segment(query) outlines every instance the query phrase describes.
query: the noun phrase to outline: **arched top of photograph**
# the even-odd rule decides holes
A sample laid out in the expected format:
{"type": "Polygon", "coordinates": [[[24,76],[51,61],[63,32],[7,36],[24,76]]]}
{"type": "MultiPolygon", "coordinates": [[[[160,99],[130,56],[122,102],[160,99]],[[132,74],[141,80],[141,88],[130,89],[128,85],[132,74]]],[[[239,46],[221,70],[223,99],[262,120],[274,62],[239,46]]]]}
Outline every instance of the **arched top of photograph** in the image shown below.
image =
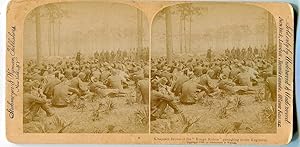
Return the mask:
{"type": "Polygon", "coordinates": [[[197,55],[206,56],[210,50],[213,56],[218,56],[222,53],[237,49],[243,50],[254,50],[256,49],[260,51],[276,47],[276,25],[275,20],[272,14],[264,8],[247,3],[235,3],[193,2],[191,3],[187,3],[177,4],[166,7],[156,14],[153,21],[152,30],[152,57],[167,56],[167,54],[175,56],[190,56],[197,55]]]}
{"type": "Polygon", "coordinates": [[[149,46],[149,21],[141,10],[131,5],[121,3],[101,2],[62,2],[60,3],[52,3],[40,6],[32,10],[26,17],[24,27],[24,59],[34,59],[40,56],[41,60],[48,58],[67,58],[75,55],[79,52],[86,56],[92,55],[96,52],[118,52],[138,50],[137,48],[141,48],[142,51],[149,46]]]}
{"type": "Polygon", "coordinates": [[[277,74],[277,53],[276,26],[274,18],[269,12],[262,8],[250,4],[234,3],[210,3],[197,2],[179,4],[167,7],[158,13],[154,19],[152,28],[151,49],[151,106],[155,107],[159,110],[151,114],[151,133],[175,133],[228,134],[275,134],[277,130],[276,119],[276,114],[277,74]],[[170,121],[172,125],[169,128],[165,127],[161,127],[161,123],[170,121]],[[168,98],[162,100],[164,103],[161,102],[161,95],[168,98]],[[167,106],[173,109],[166,109],[167,106]]]}
{"type": "Polygon", "coordinates": [[[142,11],[126,4],[103,2],[65,2],[63,3],[53,3],[41,6],[33,10],[27,17],[25,21],[24,32],[24,41],[23,82],[24,87],[23,100],[23,106],[24,122],[23,131],[26,133],[132,133],[149,133],[148,112],[149,96],[148,92],[149,80],[149,24],[148,20],[142,11]],[[40,130],[36,125],[46,126],[40,130]]]}

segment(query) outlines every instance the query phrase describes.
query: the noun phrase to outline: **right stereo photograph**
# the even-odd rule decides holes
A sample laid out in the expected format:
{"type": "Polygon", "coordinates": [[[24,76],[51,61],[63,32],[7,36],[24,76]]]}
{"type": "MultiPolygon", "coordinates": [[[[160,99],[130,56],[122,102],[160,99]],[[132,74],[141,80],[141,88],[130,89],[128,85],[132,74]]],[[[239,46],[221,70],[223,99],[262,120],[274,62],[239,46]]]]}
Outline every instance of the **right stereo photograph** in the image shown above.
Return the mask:
{"type": "Polygon", "coordinates": [[[277,132],[277,112],[276,108],[277,94],[277,32],[275,20],[272,14],[263,8],[253,5],[238,3],[195,3],[188,3],[178,4],[166,7],[156,14],[152,24],[151,45],[151,122],[150,133],[172,133],[176,134],[187,133],[220,134],[273,134],[277,132]]]}

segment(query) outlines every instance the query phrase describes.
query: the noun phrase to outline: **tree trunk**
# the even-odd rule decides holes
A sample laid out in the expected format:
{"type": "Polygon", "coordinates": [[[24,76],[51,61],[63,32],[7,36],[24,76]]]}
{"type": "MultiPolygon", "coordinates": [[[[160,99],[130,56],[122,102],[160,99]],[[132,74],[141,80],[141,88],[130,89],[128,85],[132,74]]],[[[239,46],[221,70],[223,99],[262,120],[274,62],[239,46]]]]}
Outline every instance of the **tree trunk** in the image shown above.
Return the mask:
{"type": "Polygon", "coordinates": [[[36,45],[37,61],[37,65],[40,65],[41,59],[41,31],[40,16],[40,9],[38,8],[37,7],[35,16],[36,22],[36,45]]]}
{"type": "Polygon", "coordinates": [[[61,43],[60,38],[60,31],[61,23],[59,19],[58,24],[58,38],[57,43],[58,41],[57,50],[57,54],[59,57],[60,53],[60,47],[61,43]]]}
{"type": "Polygon", "coordinates": [[[183,41],[182,38],[183,40],[182,34],[183,36],[182,31],[183,22],[182,15],[184,14],[181,14],[180,19],[179,33],[180,41],[180,52],[182,55],[183,51],[183,41]]]}
{"type": "Polygon", "coordinates": [[[51,22],[49,19],[48,30],[48,44],[49,52],[49,56],[53,55],[52,54],[51,50],[52,48],[51,37],[52,39],[51,35],[51,31],[52,33],[51,28],[51,22]]]}
{"type": "Polygon", "coordinates": [[[172,19],[170,11],[170,8],[166,8],[165,11],[165,17],[166,21],[165,19],[166,25],[166,41],[167,57],[167,62],[170,63],[172,62],[172,56],[173,46],[172,31],[172,19]]]}
{"type": "Polygon", "coordinates": [[[191,39],[192,35],[191,36],[192,32],[192,14],[190,14],[189,21],[189,53],[191,53],[191,43],[192,37],[191,39]]]}
{"type": "Polygon", "coordinates": [[[143,47],[143,26],[142,13],[141,11],[137,9],[137,57],[138,55],[137,59],[140,59],[141,55],[141,51],[143,47]]]}
{"type": "Polygon", "coordinates": [[[275,24],[274,26],[274,22],[272,14],[270,14],[269,11],[267,16],[268,18],[268,39],[267,54],[268,59],[271,55],[272,57],[273,49],[273,48],[275,44],[274,40],[275,42],[274,33],[275,35],[274,30],[277,28],[274,28],[275,24]]]}
{"type": "Polygon", "coordinates": [[[187,46],[186,33],[186,20],[185,22],[186,19],[184,15],[183,20],[183,24],[184,38],[184,48],[186,54],[187,52],[187,46]]]}
{"type": "Polygon", "coordinates": [[[56,46],[55,33],[55,27],[54,22],[51,23],[52,27],[52,34],[53,48],[54,56],[56,56],[56,46]]]}

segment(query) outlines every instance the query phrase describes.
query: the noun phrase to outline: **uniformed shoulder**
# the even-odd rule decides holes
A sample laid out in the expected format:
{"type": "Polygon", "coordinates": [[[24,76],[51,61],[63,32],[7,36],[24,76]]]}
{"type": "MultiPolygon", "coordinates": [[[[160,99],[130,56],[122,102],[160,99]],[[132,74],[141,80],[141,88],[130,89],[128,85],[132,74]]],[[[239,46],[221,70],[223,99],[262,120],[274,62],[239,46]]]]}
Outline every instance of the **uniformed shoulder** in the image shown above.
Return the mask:
{"type": "Polygon", "coordinates": [[[24,93],[23,96],[24,98],[27,97],[25,98],[30,97],[33,95],[29,93],[24,93]]]}
{"type": "Polygon", "coordinates": [[[23,98],[26,99],[35,99],[35,96],[29,93],[24,93],[23,98]]]}

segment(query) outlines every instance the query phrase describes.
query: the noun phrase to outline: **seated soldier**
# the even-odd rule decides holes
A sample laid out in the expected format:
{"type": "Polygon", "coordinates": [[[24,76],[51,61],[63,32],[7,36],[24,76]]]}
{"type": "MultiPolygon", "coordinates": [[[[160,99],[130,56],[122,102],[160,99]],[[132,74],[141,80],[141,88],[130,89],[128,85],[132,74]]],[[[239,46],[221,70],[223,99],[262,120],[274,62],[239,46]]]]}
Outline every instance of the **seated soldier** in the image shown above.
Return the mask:
{"type": "Polygon", "coordinates": [[[53,88],[58,84],[61,82],[59,78],[58,79],[58,75],[56,72],[55,77],[47,78],[46,82],[47,80],[47,82],[44,89],[43,93],[47,96],[47,99],[52,99],[53,95],[53,88]]]}
{"type": "Polygon", "coordinates": [[[168,95],[173,96],[173,93],[171,92],[171,88],[172,87],[168,86],[168,79],[166,77],[162,77],[158,79],[159,85],[159,91],[164,94],[168,95]]]}
{"type": "Polygon", "coordinates": [[[89,97],[91,93],[90,93],[87,85],[88,83],[82,81],[86,78],[86,74],[82,72],[80,72],[77,76],[73,78],[69,81],[67,83],[69,86],[78,90],[80,94],[78,95],[80,96],[89,97]]]}
{"type": "Polygon", "coordinates": [[[92,96],[101,96],[99,97],[104,98],[108,96],[111,97],[121,96],[125,96],[125,93],[122,91],[118,89],[110,89],[100,81],[96,78],[95,77],[91,77],[91,81],[88,86],[89,86],[89,89],[92,94],[92,96]]]}
{"type": "Polygon", "coordinates": [[[273,66],[271,64],[267,63],[266,62],[264,68],[263,66],[263,71],[261,73],[261,77],[262,75],[263,79],[267,79],[265,78],[269,77],[273,75],[273,66]]]}
{"type": "Polygon", "coordinates": [[[106,65],[102,72],[100,76],[100,81],[104,83],[111,74],[110,69],[111,68],[107,65],[106,65]]]}
{"type": "Polygon", "coordinates": [[[52,100],[52,105],[56,107],[64,107],[68,106],[69,103],[73,102],[76,98],[81,96],[79,90],[75,89],[77,88],[72,88],[69,84],[67,80],[65,81],[64,81],[54,87],[54,92],[52,100]]]}
{"type": "Polygon", "coordinates": [[[276,73],[277,75],[277,70],[275,70],[277,69],[273,70],[273,75],[271,76],[266,78],[265,87],[265,100],[274,101],[276,101],[277,97],[276,99],[277,95],[277,78],[276,73]]]}
{"type": "Polygon", "coordinates": [[[131,79],[134,81],[135,85],[136,85],[138,81],[143,79],[144,77],[144,72],[149,72],[147,71],[142,70],[142,68],[137,66],[135,66],[132,72],[134,73],[131,73],[131,79]]]}
{"type": "Polygon", "coordinates": [[[234,87],[235,87],[236,84],[230,79],[228,79],[228,77],[226,75],[222,74],[221,73],[220,78],[218,85],[219,89],[223,91],[223,93],[226,93],[230,95],[235,94],[235,92],[236,92],[234,87]]]}
{"type": "Polygon", "coordinates": [[[24,87],[23,104],[23,111],[24,117],[23,119],[24,123],[27,123],[31,121],[36,117],[37,117],[37,114],[41,108],[43,110],[46,112],[47,116],[51,116],[55,114],[54,113],[51,109],[46,103],[46,99],[45,95],[42,94],[38,88],[38,82],[36,81],[32,81],[34,82],[30,82],[24,83],[24,87]]]}
{"type": "Polygon", "coordinates": [[[231,69],[229,74],[229,78],[232,79],[233,79],[241,72],[239,67],[242,65],[239,64],[232,64],[231,67],[231,69]]]}
{"type": "Polygon", "coordinates": [[[244,67],[246,71],[250,74],[251,79],[251,83],[252,82],[254,86],[258,84],[258,78],[257,80],[258,74],[258,72],[253,68],[249,66],[246,66],[244,67]]]}
{"type": "Polygon", "coordinates": [[[206,87],[199,84],[198,85],[198,80],[195,79],[197,78],[193,78],[183,83],[182,88],[182,93],[180,97],[180,101],[183,105],[184,104],[188,105],[195,104],[197,100],[198,101],[202,99],[205,93],[208,94],[208,91],[206,87]]]}
{"type": "Polygon", "coordinates": [[[173,99],[171,96],[164,94],[160,92],[159,91],[159,85],[158,81],[154,80],[151,85],[152,90],[151,91],[151,120],[155,120],[158,118],[162,118],[162,114],[164,113],[167,106],[169,106],[173,109],[175,114],[177,114],[181,113],[181,112],[173,100],[173,99]]]}
{"type": "MultiPolygon", "coordinates": [[[[221,93],[220,92],[220,91],[217,86],[217,83],[213,81],[207,73],[207,69],[203,69],[202,71],[202,75],[197,79],[197,83],[201,85],[202,86],[204,86],[207,91],[206,91],[209,97],[210,96],[216,96],[221,93]]],[[[197,77],[198,77],[199,76],[199,72],[197,75],[197,77]]]]}
{"type": "Polygon", "coordinates": [[[116,70],[112,70],[112,74],[109,78],[108,76],[107,84],[110,88],[115,89],[123,90],[121,89],[123,89],[123,85],[121,84],[125,83],[127,85],[129,84],[120,76],[118,74],[116,70]]]}
{"type": "Polygon", "coordinates": [[[98,80],[99,79],[95,77],[91,77],[91,81],[88,86],[89,86],[89,88],[90,92],[94,93],[94,94],[103,98],[106,96],[104,90],[105,89],[108,87],[102,83],[102,82],[98,80]]]}
{"type": "Polygon", "coordinates": [[[237,85],[241,86],[245,86],[252,87],[251,76],[244,67],[240,67],[240,71],[241,71],[236,77],[234,81],[238,84],[237,85]]]}
{"type": "Polygon", "coordinates": [[[178,76],[176,79],[176,80],[173,85],[171,89],[171,90],[174,94],[176,96],[180,96],[182,92],[182,87],[183,83],[184,83],[189,80],[189,77],[185,74],[187,74],[187,72],[183,72],[185,73],[181,76],[178,76]]]}
{"type": "Polygon", "coordinates": [[[145,72],[144,75],[144,79],[138,81],[137,84],[137,101],[138,103],[141,102],[144,104],[149,104],[149,86],[150,82],[149,79],[149,75],[148,73],[150,72],[145,72]]]}

